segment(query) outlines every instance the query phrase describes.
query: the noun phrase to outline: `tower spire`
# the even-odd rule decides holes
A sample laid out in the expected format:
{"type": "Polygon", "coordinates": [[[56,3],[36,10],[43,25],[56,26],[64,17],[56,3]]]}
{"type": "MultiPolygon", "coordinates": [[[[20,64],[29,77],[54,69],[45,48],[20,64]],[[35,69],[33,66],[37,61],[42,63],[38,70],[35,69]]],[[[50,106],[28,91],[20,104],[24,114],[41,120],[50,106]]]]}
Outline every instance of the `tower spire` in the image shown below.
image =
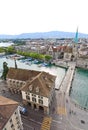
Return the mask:
{"type": "Polygon", "coordinates": [[[77,28],[74,40],[75,43],[78,43],[78,26],[77,28]]]}

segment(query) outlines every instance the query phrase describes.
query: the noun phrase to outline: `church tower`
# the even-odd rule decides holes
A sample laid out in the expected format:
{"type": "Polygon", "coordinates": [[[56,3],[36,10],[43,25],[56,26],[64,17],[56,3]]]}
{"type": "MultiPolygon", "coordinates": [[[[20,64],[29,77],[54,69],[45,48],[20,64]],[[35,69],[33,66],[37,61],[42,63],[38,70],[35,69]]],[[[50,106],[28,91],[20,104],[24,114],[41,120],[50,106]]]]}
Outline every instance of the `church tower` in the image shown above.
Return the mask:
{"type": "Polygon", "coordinates": [[[78,26],[77,28],[74,40],[73,44],[72,48],[73,46],[73,54],[75,61],[77,59],[78,55],[78,43],[77,45],[78,41],[78,26]]]}

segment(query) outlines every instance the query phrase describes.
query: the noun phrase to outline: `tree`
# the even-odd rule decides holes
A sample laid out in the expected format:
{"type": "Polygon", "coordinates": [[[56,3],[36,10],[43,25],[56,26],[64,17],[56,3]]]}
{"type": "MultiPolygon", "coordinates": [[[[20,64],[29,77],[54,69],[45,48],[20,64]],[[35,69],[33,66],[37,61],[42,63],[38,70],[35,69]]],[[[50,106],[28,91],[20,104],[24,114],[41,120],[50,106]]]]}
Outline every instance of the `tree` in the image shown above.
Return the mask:
{"type": "Polygon", "coordinates": [[[6,65],[9,65],[5,62],[3,62],[3,72],[1,78],[5,80],[6,80],[6,78],[8,71],[8,66],[6,65]]]}
{"type": "Polygon", "coordinates": [[[6,54],[11,54],[15,53],[15,50],[13,46],[10,46],[5,49],[6,54]]]}
{"type": "Polygon", "coordinates": [[[49,55],[45,55],[45,60],[47,61],[49,61],[53,58],[49,55]]]}

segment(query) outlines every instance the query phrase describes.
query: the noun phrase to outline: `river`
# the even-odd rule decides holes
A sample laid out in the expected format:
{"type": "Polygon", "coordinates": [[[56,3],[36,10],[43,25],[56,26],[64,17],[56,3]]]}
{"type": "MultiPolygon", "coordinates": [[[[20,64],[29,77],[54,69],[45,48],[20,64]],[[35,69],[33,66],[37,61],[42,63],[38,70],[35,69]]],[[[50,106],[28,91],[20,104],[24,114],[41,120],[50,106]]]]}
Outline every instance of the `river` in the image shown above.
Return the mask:
{"type": "Polygon", "coordinates": [[[80,103],[80,107],[81,106],[88,109],[88,70],[84,70],[84,69],[77,68],[75,72],[74,80],[73,81],[72,85],[71,98],[77,102],[79,105],[80,103]]]}

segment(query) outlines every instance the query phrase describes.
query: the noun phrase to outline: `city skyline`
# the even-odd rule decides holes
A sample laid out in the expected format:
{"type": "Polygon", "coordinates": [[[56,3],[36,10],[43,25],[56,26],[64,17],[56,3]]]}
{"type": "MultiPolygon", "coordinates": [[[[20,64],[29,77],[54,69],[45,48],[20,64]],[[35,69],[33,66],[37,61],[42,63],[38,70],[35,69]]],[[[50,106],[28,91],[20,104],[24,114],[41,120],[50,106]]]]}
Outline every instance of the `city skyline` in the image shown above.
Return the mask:
{"type": "Polygon", "coordinates": [[[56,31],[75,32],[77,27],[79,27],[79,32],[82,33],[88,34],[87,26],[88,20],[86,14],[88,10],[87,7],[87,0],[81,0],[80,2],[75,0],[36,0],[14,0],[10,0],[4,1],[6,0],[0,0],[0,34],[9,34],[14,35],[24,33],[43,32],[56,31]]]}

